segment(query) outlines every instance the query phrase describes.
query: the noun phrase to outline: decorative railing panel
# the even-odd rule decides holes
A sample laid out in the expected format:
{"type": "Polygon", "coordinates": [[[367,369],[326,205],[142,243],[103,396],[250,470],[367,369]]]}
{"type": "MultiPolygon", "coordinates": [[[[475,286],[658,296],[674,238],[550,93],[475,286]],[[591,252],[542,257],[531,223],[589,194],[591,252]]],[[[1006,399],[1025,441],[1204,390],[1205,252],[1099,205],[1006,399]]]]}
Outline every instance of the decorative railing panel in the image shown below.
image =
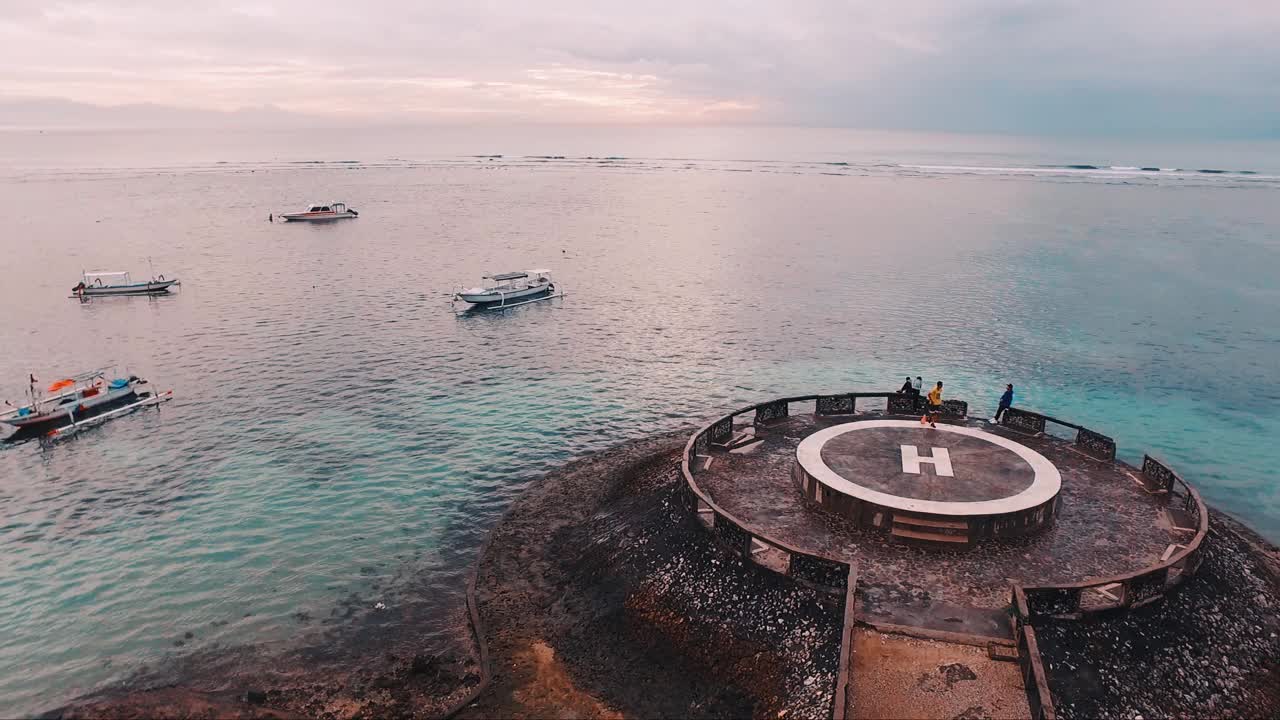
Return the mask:
{"type": "Polygon", "coordinates": [[[733,430],[733,416],[727,416],[719,420],[710,427],[707,434],[711,443],[718,444],[727,442],[732,438],[733,430]]]}
{"type": "Polygon", "coordinates": [[[1001,418],[1001,424],[1014,430],[1030,433],[1044,433],[1046,420],[1044,416],[1031,412],[1012,407],[1009,407],[1001,418]]]}
{"type": "Polygon", "coordinates": [[[886,413],[892,415],[909,415],[918,413],[917,403],[918,396],[903,394],[892,394],[887,399],[886,413]]]}
{"type": "Polygon", "coordinates": [[[789,404],[787,400],[778,400],[756,406],[755,423],[762,423],[780,419],[789,416],[789,404]]]}
{"type": "Polygon", "coordinates": [[[1105,460],[1114,460],[1116,456],[1116,443],[1112,438],[1081,427],[1077,433],[1076,444],[1085,452],[1094,457],[1105,460]]]}
{"type": "Polygon", "coordinates": [[[816,399],[816,414],[821,416],[851,414],[855,413],[855,396],[851,395],[844,395],[820,396],[816,399]]]}
{"type": "Polygon", "coordinates": [[[685,483],[679,493],[679,500],[683,508],[691,515],[697,512],[697,496],[689,484],[685,483]]]}
{"type": "Polygon", "coordinates": [[[735,554],[742,555],[746,553],[749,548],[752,535],[722,514],[716,513],[712,530],[717,539],[728,549],[735,554]]]}
{"type": "Polygon", "coordinates": [[[1033,618],[1038,616],[1070,614],[1078,611],[1080,606],[1080,587],[1073,587],[1059,588],[1024,588],[1029,617],[1033,618]]]}
{"type": "MultiPolygon", "coordinates": [[[[703,432],[695,436],[691,447],[692,455],[707,455],[710,441],[707,432],[703,432]]],[[[692,468],[693,462],[693,457],[688,458],[692,468]]]]}
{"type": "Polygon", "coordinates": [[[793,553],[791,557],[789,576],[825,588],[838,588],[842,590],[847,581],[850,566],[844,563],[799,553],[793,553]]]}
{"type": "Polygon", "coordinates": [[[1164,594],[1168,573],[1168,568],[1162,567],[1154,571],[1133,578],[1125,583],[1126,593],[1125,598],[1126,604],[1132,607],[1146,604],[1164,594]]]}
{"type": "Polygon", "coordinates": [[[1141,472],[1147,481],[1149,489],[1166,492],[1172,490],[1174,481],[1177,476],[1168,466],[1149,455],[1144,455],[1143,463],[1141,472]]]}
{"type": "Polygon", "coordinates": [[[942,404],[941,411],[942,417],[956,419],[963,419],[967,417],[967,402],[959,400],[944,400],[942,404]]]}

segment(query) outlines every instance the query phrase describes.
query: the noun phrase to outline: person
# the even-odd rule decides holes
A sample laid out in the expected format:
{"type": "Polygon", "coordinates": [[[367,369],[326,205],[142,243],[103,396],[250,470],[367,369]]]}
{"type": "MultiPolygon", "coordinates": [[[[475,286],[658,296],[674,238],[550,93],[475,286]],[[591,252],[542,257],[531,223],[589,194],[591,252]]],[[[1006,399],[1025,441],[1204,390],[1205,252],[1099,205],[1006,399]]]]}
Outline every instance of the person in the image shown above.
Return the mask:
{"type": "Polygon", "coordinates": [[[914,395],[919,396],[922,390],[922,379],[920,376],[916,376],[914,383],[914,395]]]}
{"type": "Polygon", "coordinates": [[[907,376],[905,383],[897,393],[910,396],[914,395],[916,391],[912,383],[910,376],[907,376]]]}
{"type": "Polygon", "coordinates": [[[273,213],[269,213],[269,222],[274,222],[274,218],[273,213]]]}
{"type": "Polygon", "coordinates": [[[943,384],[940,380],[935,387],[928,394],[928,409],[925,415],[921,416],[921,424],[928,423],[931,427],[936,428],[936,421],[941,410],[942,400],[942,392],[943,384]]]}
{"type": "Polygon", "coordinates": [[[998,408],[993,420],[997,425],[1001,421],[1002,417],[1012,404],[1014,395],[1014,389],[1012,384],[1007,384],[1006,388],[999,401],[998,408]]]}

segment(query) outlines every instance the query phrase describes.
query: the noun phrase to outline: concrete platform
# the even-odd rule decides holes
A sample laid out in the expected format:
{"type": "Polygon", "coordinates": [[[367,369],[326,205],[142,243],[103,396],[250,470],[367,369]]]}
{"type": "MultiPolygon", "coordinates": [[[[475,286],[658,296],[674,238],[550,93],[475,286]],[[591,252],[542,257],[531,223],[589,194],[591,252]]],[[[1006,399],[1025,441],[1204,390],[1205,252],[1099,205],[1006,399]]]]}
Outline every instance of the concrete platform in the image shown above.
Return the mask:
{"type": "Polygon", "coordinates": [[[863,419],[823,428],[802,440],[797,447],[796,477],[806,497],[862,527],[884,529],[900,539],[920,541],[940,546],[969,544],[981,538],[1019,536],[1040,531],[1052,521],[1062,477],[1051,461],[1022,443],[972,427],[944,424],[933,427],[914,421],[891,419],[863,419]]]}
{"type": "MultiPolygon", "coordinates": [[[[753,427],[744,421],[734,432],[753,432],[759,441],[731,450],[709,448],[710,466],[697,474],[698,484],[716,504],[758,532],[803,551],[858,564],[860,610],[866,619],[934,627],[1006,635],[998,613],[1008,605],[1010,581],[1031,585],[1076,582],[1136,571],[1158,562],[1170,545],[1188,538],[1171,524],[1163,496],[1148,494],[1138,482],[1136,469],[1122,463],[1096,459],[1049,435],[1031,436],[975,421],[957,422],[923,442],[916,427],[911,436],[897,436],[896,425],[884,426],[885,436],[834,443],[818,456],[836,475],[858,477],[859,492],[891,490],[896,498],[934,502],[997,502],[1019,495],[1035,484],[1035,467],[1020,454],[985,438],[997,437],[1041,456],[1059,474],[1053,520],[1031,536],[989,538],[966,550],[949,551],[903,543],[887,532],[883,516],[880,528],[852,522],[829,503],[817,504],[798,481],[798,448],[811,435],[858,420],[891,420],[875,414],[834,416],[794,415],[753,427]],[[915,444],[920,455],[932,455],[924,447],[955,447],[951,477],[937,476],[925,462],[920,478],[902,480],[902,444],[915,444]],[[866,467],[852,458],[855,445],[877,442],[894,450],[866,467]],[[988,470],[971,474],[968,464],[986,457],[988,470]],[[979,450],[970,440],[1010,450],[979,450]]],[[[834,432],[827,441],[850,434],[834,432]]],[[[916,526],[934,533],[946,529],[916,526]]],[[[1045,493],[1053,486],[1046,478],[1045,493]]]]}

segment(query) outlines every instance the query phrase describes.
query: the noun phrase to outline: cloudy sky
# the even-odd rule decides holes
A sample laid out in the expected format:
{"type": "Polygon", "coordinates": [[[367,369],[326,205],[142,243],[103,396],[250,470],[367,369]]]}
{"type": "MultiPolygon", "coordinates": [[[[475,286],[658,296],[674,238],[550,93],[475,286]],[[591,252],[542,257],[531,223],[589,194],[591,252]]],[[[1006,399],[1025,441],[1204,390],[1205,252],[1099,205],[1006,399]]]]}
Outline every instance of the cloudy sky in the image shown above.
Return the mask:
{"type": "Polygon", "coordinates": [[[0,0],[0,113],[40,101],[46,113],[73,106],[58,101],[104,105],[149,104],[218,111],[268,107],[344,121],[753,123],[1023,132],[1188,132],[1213,136],[1280,135],[1280,0],[816,0],[812,2],[547,0],[519,2],[483,0],[236,0],[190,3],[173,0],[0,0]]]}

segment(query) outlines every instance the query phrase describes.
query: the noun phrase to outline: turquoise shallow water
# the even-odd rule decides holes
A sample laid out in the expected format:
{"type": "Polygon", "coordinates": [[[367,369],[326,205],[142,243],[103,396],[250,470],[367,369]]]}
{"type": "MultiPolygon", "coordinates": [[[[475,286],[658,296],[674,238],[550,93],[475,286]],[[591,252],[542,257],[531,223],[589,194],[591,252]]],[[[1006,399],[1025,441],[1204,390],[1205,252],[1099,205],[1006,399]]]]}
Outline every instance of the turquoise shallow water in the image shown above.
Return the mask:
{"type": "MultiPolygon", "coordinates": [[[[1279,154],[1275,146],[1093,149],[1016,140],[794,132],[509,136],[429,138],[406,131],[357,137],[124,135],[0,136],[0,187],[8,207],[1,236],[0,396],[17,400],[29,370],[43,379],[112,362],[176,390],[176,401],[63,440],[0,447],[0,708],[33,713],[165,656],[222,643],[298,643],[297,612],[322,617],[353,592],[371,601],[406,572],[445,607],[458,600],[461,580],[487,529],[528,481],[573,457],[779,394],[896,387],[907,374],[944,379],[949,393],[988,413],[1006,380],[1019,386],[1019,403],[1110,432],[1130,460],[1152,450],[1174,463],[1213,503],[1280,538],[1280,495],[1271,470],[1280,462],[1280,318],[1279,154]],[[455,317],[447,303],[451,289],[490,270],[552,267],[570,296],[502,314],[455,317]],[[156,269],[185,283],[175,297],[78,303],[65,297],[83,269],[128,269],[145,276],[149,256],[156,269]],[[342,199],[362,212],[359,220],[325,226],[267,224],[266,215],[314,200],[342,199]]],[[[439,627],[417,628],[425,645],[448,633],[444,612],[439,627]]]]}

